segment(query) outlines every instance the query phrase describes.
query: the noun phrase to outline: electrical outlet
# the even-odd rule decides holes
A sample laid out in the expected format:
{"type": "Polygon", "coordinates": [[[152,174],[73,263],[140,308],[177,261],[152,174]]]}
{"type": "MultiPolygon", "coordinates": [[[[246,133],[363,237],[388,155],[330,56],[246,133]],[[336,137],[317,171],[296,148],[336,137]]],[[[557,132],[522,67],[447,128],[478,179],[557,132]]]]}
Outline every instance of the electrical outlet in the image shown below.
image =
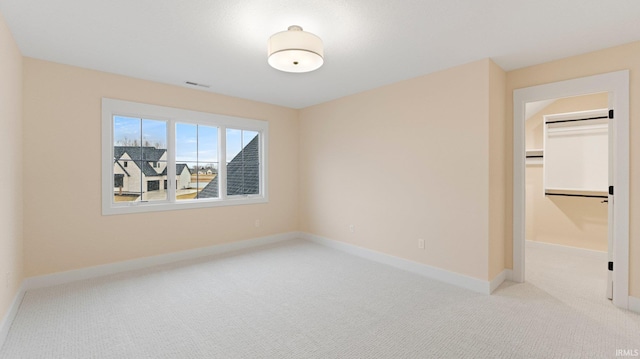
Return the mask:
{"type": "Polygon", "coordinates": [[[425,249],[425,240],[423,239],[418,239],[418,248],[421,249],[425,249]]]}
{"type": "Polygon", "coordinates": [[[261,224],[260,219],[256,219],[254,223],[254,225],[256,228],[261,226],[261,224]]]}
{"type": "Polygon", "coordinates": [[[349,224],[349,230],[352,234],[353,233],[355,232],[355,225],[351,224],[350,226],[349,224]]]}

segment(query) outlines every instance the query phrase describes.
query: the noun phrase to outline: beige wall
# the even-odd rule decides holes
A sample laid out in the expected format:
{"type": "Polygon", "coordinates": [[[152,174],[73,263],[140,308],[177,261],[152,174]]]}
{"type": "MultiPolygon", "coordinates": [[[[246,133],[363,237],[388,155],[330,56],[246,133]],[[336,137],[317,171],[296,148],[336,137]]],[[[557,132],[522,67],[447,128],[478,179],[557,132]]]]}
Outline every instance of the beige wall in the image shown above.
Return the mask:
{"type": "MultiPolygon", "coordinates": [[[[500,212],[500,208],[490,208],[490,182],[496,185],[495,192],[499,194],[501,178],[490,178],[490,153],[499,151],[504,138],[500,126],[490,127],[490,107],[493,121],[500,122],[504,107],[499,108],[504,98],[504,73],[488,60],[482,60],[301,110],[300,118],[300,196],[301,230],[484,280],[489,278],[489,259],[490,211],[500,212]],[[426,239],[426,250],[418,249],[418,238],[426,239]],[[498,134],[498,145],[490,147],[490,137],[498,134]],[[355,225],[355,233],[348,231],[351,224],[355,225]],[[503,97],[492,102],[493,94],[503,97]]],[[[504,248],[504,238],[500,239],[501,230],[492,226],[496,242],[504,248]]],[[[493,165],[501,168],[505,162],[495,161],[493,165]]],[[[494,204],[501,208],[502,199],[494,204]]],[[[502,255],[496,268],[503,263],[502,255]]]]}
{"type": "Polygon", "coordinates": [[[505,159],[505,154],[508,149],[505,142],[506,130],[506,116],[505,112],[506,92],[506,74],[501,68],[489,60],[489,87],[490,91],[489,104],[489,124],[490,128],[489,137],[489,242],[489,279],[493,279],[503,271],[505,267],[504,259],[505,237],[505,224],[506,192],[505,188],[507,177],[512,175],[507,170],[505,159]]]}
{"type": "MultiPolygon", "coordinates": [[[[545,196],[543,185],[543,167],[541,161],[528,161],[526,167],[526,239],[530,240],[600,251],[607,251],[607,205],[601,203],[602,199],[596,198],[545,196]]],[[[608,108],[608,93],[597,94],[559,99],[527,119],[525,125],[526,149],[543,149],[543,137],[544,115],[608,108]]]]}
{"type": "Polygon", "coordinates": [[[68,66],[33,59],[24,58],[24,163],[30,164],[24,167],[25,259],[25,272],[28,277],[212,245],[227,242],[298,230],[298,180],[298,111],[271,105],[68,66]],[[102,96],[112,98],[269,121],[270,146],[269,151],[269,204],[262,204],[125,215],[101,216],[101,100],[102,96]],[[261,228],[253,227],[256,219],[261,219],[261,228]]]}
{"type": "MultiPolygon", "coordinates": [[[[507,101],[508,127],[508,146],[513,147],[513,105],[512,94],[514,89],[615,71],[629,69],[630,75],[630,177],[630,295],[640,298],[640,223],[637,219],[640,212],[640,166],[638,162],[640,157],[640,92],[640,41],[629,44],[547,63],[509,72],[507,76],[507,92],[509,96],[507,101]]],[[[505,259],[508,267],[512,267],[512,240],[507,240],[505,248],[505,259]]],[[[507,231],[512,234],[512,208],[508,208],[507,231]]],[[[512,166],[512,151],[508,151],[507,165],[512,166]]],[[[508,181],[508,194],[512,198],[512,180],[508,181]]],[[[510,197],[508,203],[510,207],[510,197]]]]}
{"type": "Polygon", "coordinates": [[[0,178],[0,240],[0,323],[5,316],[9,307],[17,292],[23,277],[23,219],[22,152],[22,56],[1,14],[0,15],[0,151],[4,156],[2,162],[2,174],[0,178]]]}

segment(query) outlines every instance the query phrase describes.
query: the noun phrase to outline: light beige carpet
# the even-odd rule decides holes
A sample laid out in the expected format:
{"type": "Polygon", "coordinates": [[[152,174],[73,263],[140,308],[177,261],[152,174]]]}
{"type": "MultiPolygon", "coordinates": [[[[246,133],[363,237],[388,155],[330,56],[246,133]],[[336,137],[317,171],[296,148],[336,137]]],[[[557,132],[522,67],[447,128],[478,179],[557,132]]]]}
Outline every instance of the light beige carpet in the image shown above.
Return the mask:
{"type": "MultiPolygon", "coordinates": [[[[538,268],[539,260],[527,257],[529,284],[506,283],[492,296],[478,294],[304,241],[292,241],[225,256],[177,264],[31,291],[27,293],[0,354],[0,358],[609,358],[615,358],[616,349],[640,348],[640,316],[614,307],[603,298],[604,292],[591,296],[577,284],[542,284],[548,276],[557,277],[557,270],[538,268]]],[[[571,269],[562,264],[562,272],[569,273],[571,269]]]]}

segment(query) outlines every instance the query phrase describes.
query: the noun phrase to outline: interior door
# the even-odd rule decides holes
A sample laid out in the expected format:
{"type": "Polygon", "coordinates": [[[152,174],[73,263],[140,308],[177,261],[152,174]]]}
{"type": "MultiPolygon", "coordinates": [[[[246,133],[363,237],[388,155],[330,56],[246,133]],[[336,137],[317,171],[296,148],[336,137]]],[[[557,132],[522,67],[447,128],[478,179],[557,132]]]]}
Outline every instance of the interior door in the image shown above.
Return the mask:
{"type": "Polygon", "coordinates": [[[607,285],[606,294],[608,299],[613,299],[613,270],[612,266],[613,260],[613,246],[614,213],[613,209],[614,199],[614,170],[613,166],[614,162],[614,122],[615,120],[613,115],[614,113],[611,109],[609,112],[608,135],[609,139],[608,144],[608,166],[609,190],[608,200],[606,201],[608,206],[608,257],[607,280],[607,285]]]}

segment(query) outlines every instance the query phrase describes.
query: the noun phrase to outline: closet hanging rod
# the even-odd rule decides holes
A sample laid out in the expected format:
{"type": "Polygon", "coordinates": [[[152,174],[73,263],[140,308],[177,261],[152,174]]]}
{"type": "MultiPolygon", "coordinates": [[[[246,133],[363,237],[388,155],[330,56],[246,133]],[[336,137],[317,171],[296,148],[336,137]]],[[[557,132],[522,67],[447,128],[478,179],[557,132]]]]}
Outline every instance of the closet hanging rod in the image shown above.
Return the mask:
{"type": "Polygon", "coordinates": [[[546,196],[561,196],[576,197],[595,198],[608,198],[608,196],[606,195],[590,195],[574,194],[570,194],[550,193],[545,193],[546,196]]]}
{"type": "Polygon", "coordinates": [[[585,121],[592,120],[605,119],[609,119],[609,116],[605,115],[603,116],[595,117],[578,119],[562,120],[555,120],[547,121],[546,124],[550,124],[561,123],[570,122],[585,121]]]}

